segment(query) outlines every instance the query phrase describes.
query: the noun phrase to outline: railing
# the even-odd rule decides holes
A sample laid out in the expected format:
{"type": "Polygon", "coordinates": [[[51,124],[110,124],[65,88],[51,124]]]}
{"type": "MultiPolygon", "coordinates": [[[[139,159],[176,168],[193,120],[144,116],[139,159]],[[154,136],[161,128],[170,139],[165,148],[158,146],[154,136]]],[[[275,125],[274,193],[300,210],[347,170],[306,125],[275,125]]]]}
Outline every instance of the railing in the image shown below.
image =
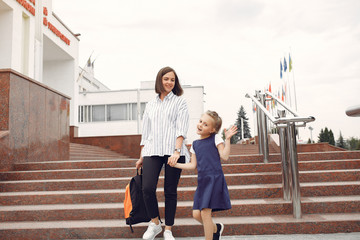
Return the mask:
{"type": "Polygon", "coordinates": [[[272,93],[268,92],[255,91],[255,96],[252,96],[246,93],[246,97],[250,98],[257,106],[257,124],[259,144],[259,153],[263,155],[263,159],[264,163],[268,163],[269,159],[268,134],[267,123],[267,118],[277,127],[279,134],[281,154],[282,168],[283,199],[288,200],[292,200],[293,208],[293,214],[295,218],[301,218],[302,212],[301,213],[300,189],[298,165],[296,135],[296,127],[305,126],[306,123],[314,121],[315,117],[300,117],[299,114],[286,104],[283,102],[278,100],[272,93]],[[277,111],[278,116],[274,117],[266,108],[266,100],[274,100],[285,109],[277,111]],[[286,116],[287,112],[291,114],[291,118],[286,116]]]}

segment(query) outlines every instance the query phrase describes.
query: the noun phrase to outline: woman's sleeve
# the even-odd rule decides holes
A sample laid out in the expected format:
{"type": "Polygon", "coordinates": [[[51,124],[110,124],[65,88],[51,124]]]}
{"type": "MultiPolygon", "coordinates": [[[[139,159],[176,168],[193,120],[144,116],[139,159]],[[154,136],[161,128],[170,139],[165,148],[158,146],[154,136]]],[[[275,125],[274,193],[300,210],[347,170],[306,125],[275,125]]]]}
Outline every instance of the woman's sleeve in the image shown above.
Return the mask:
{"type": "Polygon", "coordinates": [[[145,141],[148,139],[150,132],[150,128],[151,128],[150,124],[148,111],[149,105],[150,104],[147,104],[144,112],[143,119],[142,128],[142,132],[140,146],[144,146],[145,145],[145,141]]]}
{"type": "Polygon", "coordinates": [[[186,99],[182,99],[181,103],[180,101],[180,106],[177,114],[176,125],[176,138],[183,136],[185,139],[189,126],[189,116],[187,104],[185,100],[186,99]]]}

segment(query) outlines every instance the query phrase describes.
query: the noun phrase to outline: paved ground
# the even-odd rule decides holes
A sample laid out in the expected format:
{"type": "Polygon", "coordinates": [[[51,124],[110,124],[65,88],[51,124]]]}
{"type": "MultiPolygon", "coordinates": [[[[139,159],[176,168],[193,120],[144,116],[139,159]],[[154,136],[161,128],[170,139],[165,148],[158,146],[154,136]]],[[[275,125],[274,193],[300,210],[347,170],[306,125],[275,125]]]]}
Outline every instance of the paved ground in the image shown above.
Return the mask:
{"type": "MultiPolygon", "coordinates": [[[[258,235],[252,236],[248,235],[238,236],[227,236],[222,237],[222,240],[238,240],[236,239],[245,240],[305,240],[356,240],[360,240],[360,233],[350,233],[344,234],[346,233],[342,234],[304,234],[282,235],[258,235]]],[[[199,240],[204,238],[176,238],[176,240],[199,240]]],[[[159,240],[163,238],[158,238],[159,240]]]]}
{"type": "MultiPolygon", "coordinates": [[[[347,233],[325,234],[303,234],[281,235],[253,235],[233,236],[224,236],[223,235],[222,240],[239,240],[237,239],[244,240],[360,240],[360,232],[355,232],[357,233],[347,233]]],[[[191,237],[187,238],[176,238],[176,240],[202,240],[205,238],[197,237],[191,237]]],[[[126,240],[124,239],[107,239],[110,240],[126,240]]],[[[162,238],[155,238],[155,240],[161,240],[164,238],[160,237],[162,238]]]]}

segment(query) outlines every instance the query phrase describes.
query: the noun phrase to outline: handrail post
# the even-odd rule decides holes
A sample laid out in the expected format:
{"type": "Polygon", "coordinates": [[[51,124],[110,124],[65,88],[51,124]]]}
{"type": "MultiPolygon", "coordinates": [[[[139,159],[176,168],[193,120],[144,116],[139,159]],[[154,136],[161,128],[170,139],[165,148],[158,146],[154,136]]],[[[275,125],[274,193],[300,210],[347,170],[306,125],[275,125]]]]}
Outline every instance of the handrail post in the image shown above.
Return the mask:
{"type": "MultiPolygon", "coordinates": [[[[262,127],[262,123],[261,110],[257,107],[256,115],[257,117],[257,122],[258,136],[258,140],[259,154],[262,155],[263,155],[263,140],[262,133],[263,135],[262,127]]],[[[259,100],[260,98],[260,91],[255,91],[255,95],[259,100]]]]}
{"type": "Polygon", "coordinates": [[[287,124],[287,136],[290,159],[291,171],[292,194],[293,212],[293,216],[298,219],[301,218],[302,213],[301,208],[301,199],[300,188],[299,177],[298,162],[297,155],[296,134],[296,130],[295,123],[291,122],[287,124]]]}
{"type": "MultiPolygon", "coordinates": [[[[289,159],[288,154],[288,150],[286,134],[286,128],[282,127],[278,127],[279,137],[280,143],[281,159],[282,165],[281,163],[282,169],[282,176],[283,196],[284,200],[288,201],[291,200],[291,196],[290,183],[291,185],[290,176],[289,159]]],[[[286,111],[284,110],[278,110],[278,113],[279,117],[286,117],[286,111]]]]}
{"type": "MultiPolygon", "coordinates": [[[[261,116],[262,132],[262,138],[263,142],[262,147],[263,153],[264,163],[268,163],[269,161],[269,153],[268,138],[267,123],[267,119],[265,113],[261,112],[261,116]]],[[[260,98],[260,102],[266,109],[266,101],[264,92],[259,94],[260,98]]]]}
{"type": "Polygon", "coordinates": [[[309,122],[315,121],[314,116],[304,117],[300,116],[288,106],[277,99],[269,92],[264,93],[260,91],[255,91],[255,97],[248,94],[244,95],[253,101],[257,107],[257,111],[259,147],[259,153],[263,155],[264,159],[264,163],[268,163],[269,157],[269,153],[267,125],[267,118],[279,128],[279,134],[281,151],[282,171],[284,198],[286,200],[292,199],[294,218],[298,219],[302,217],[300,188],[297,151],[296,132],[296,127],[305,126],[309,122]],[[276,119],[266,108],[266,101],[265,97],[267,94],[278,102],[282,106],[294,116],[290,117],[286,117],[286,110],[278,111],[278,116],[276,119]]]}

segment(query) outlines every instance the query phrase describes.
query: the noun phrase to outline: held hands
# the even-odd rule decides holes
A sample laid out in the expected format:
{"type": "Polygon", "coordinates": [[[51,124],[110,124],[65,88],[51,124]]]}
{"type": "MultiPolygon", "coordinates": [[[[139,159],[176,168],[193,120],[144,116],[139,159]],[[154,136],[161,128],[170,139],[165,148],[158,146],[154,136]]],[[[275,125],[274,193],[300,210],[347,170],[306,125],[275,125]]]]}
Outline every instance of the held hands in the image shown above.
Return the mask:
{"type": "Polygon", "coordinates": [[[177,162],[180,157],[180,153],[178,152],[176,152],[172,154],[168,159],[168,166],[169,164],[172,168],[173,167],[175,166],[177,162]]]}
{"type": "Polygon", "coordinates": [[[236,125],[233,125],[228,129],[225,128],[224,131],[225,136],[225,140],[230,140],[232,136],[236,134],[238,129],[236,125]]]}

